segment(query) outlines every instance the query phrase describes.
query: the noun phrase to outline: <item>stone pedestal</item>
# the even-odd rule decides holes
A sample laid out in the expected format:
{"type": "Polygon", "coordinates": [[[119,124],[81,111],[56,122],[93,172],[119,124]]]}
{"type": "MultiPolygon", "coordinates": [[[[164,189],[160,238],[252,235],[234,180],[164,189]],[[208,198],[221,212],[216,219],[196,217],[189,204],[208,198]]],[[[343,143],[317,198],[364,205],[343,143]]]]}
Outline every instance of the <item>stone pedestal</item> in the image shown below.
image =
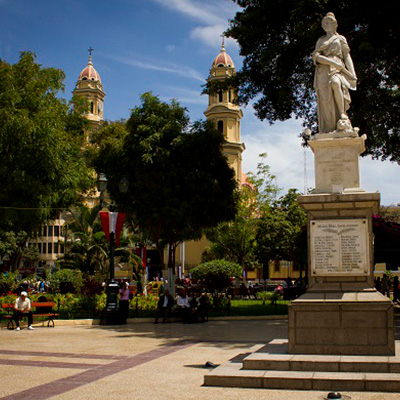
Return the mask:
{"type": "Polygon", "coordinates": [[[315,169],[315,188],[314,193],[343,193],[362,192],[360,185],[359,156],[365,149],[365,144],[366,136],[357,137],[338,137],[332,134],[318,134],[317,139],[309,140],[309,145],[314,153],[315,169]]]}
{"type": "Polygon", "coordinates": [[[309,288],[306,294],[292,302],[289,308],[289,353],[299,354],[394,355],[395,349],[393,318],[393,306],[390,300],[374,289],[373,268],[372,216],[379,209],[380,193],[361,193],[323,194],[315,194],[299,196],[298,201],[308,214],[309,275],[309,288]]]}

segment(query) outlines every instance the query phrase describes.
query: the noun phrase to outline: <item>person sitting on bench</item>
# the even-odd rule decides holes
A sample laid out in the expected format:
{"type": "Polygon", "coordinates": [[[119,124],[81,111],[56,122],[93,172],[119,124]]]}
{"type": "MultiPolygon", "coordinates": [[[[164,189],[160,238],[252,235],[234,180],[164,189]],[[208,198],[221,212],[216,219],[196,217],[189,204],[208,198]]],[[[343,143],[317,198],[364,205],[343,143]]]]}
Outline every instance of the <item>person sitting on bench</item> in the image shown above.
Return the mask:
{"type": "Polygon", "coordinates": [[[14,316],[14,318],[17,328],[15,330],[20,331],[19,321],[20,317],[27,316],[28,318],[28,330],[35,330],[32,326],[33,320],[33,316],[31,308],[31,302],[29,298],[27,296],[27,292],[23,291],[22,291],[19,297],[16,299],[13,312],[14,316]]]}

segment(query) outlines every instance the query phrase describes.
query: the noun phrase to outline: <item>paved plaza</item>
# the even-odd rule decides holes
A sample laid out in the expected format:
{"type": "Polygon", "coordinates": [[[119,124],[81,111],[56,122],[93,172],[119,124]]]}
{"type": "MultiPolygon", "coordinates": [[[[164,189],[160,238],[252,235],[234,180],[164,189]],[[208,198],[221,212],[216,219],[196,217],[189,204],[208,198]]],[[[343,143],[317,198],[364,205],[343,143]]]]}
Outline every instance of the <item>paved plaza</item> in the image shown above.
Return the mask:
{"type": "MultiPolygon", "coordinates": [[[[266,343],[277,338],[287,339],[287,320],[271,320],[211,321],[207,323],[186,325],[180,323],[164,324],[141,323],[115,327],[95,325],[79,326],[62,326],[61,322],[54,329],[39,326],[33,331],[10,331],[4,328],[0,329],[0,399],[27,400],[34,399],[81,400],[169,399],[224,400],[263,399],[322,400],[328,392],[222,388],[203,386],[204,375],[209,371],[203,367],[208,360],[218,365],[234,359],[240,362],[246,355],[259,349],[266,343]]],[[[354,400],[399,399],[399,393],[340,392],[354,400]]]]}

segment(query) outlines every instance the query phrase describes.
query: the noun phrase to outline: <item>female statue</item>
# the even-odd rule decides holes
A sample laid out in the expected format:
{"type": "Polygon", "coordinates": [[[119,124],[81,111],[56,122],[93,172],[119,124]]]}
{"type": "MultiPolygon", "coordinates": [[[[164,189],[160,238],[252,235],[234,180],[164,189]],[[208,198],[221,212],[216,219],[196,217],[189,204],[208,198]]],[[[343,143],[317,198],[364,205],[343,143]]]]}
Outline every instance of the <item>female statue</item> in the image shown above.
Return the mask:
{"type": "Polygon", "coordinates": [[[350,122],[346,112],[349,108],[351,100],[350,98],[349,89],[356,90],[356,83],[357,79],[352,60],[350,56],[350,50],[345,38],[337,33],[337,22],[333,13],[329,13],[322,19],[322,26],[326,34],[317,41],[315,50],[312,55],[313,60],[316,67],[315,73],[314,84],[317,94],[319,129],[319,133],[326,133],[335,131],[336,129],[351,128],[350,122]]]}

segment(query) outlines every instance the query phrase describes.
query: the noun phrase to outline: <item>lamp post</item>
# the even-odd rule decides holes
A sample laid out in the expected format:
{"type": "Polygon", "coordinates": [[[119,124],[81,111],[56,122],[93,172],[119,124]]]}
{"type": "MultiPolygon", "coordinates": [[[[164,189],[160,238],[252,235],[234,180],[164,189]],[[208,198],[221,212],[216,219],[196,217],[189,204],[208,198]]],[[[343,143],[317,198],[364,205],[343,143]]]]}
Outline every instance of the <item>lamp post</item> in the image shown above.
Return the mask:
{"type": "MultiPolygon", "coordinates": [[[[123,323],[119,310],[118,303],[119,286],[115,279],[114,254],[116,239],[115,235],[116,235],[119,224],[122,228],[122,225],[124,214],[116,212],[116,207],[114,203],[111,203],[108,207],[109,212],[100,212],[100,214],[103,230],[104,230],[109,241],[109,262],[110,270],[109,281],[106,288],[107,299],[106,300],[106,312],[105,319],[107,325],[118,325],[123,323]]],[[[103,207],[104,197],[104,193],[107,188],[107,177],[102,173],[98,175],[98,189],[100,193],[100,207],[103,207]]],[[[124,177],[119,184],[119,189],[123,194],[127,191],[129,182],[124,177]]]]}

